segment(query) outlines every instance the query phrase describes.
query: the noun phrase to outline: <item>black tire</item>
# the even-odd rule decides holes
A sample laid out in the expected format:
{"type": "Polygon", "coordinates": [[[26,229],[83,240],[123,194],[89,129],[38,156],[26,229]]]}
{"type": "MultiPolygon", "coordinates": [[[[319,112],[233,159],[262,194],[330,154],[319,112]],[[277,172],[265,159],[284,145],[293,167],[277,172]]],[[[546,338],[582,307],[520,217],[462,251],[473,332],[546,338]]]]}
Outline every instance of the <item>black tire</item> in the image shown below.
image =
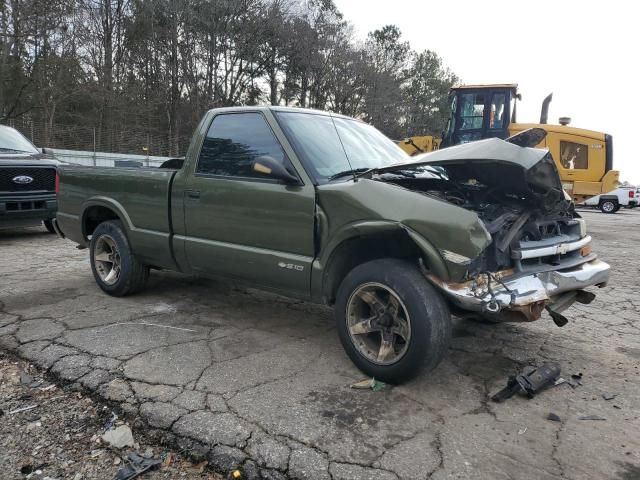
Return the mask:
{"type": "Polygon", "coordinates": [[[118,220],[110,220],[99,224],[94,231],[91,238],[90,247],[90,261],[93,274],[96,282],[101,289],[110,295],[119,297],[133,294],[142,290],[145,286],[149,273],[149,268],[138,260],[132,253],[131,248],[122,223],[118,220]],[[110,284],[105,282],[98,270],[95,259],[96,251],[96,245],[100,242],[102,237],[108,238],[114,242],[119,256],[120,265],[119,274],[114,283],[110,284]]]}
{"type": "Polygon", "coordinates": [[[601,200],[599,204],[599,206],[600,210],[604,213],[609,214],[616,213],[619,208],[619,203],[612,200],[601,200]]]}
{"type": "Polygon", "coordinates": [[[55,234],[56,232],[53,226],[53,221],[50,219],[46,219],[48,220],[43,220],[43,224],[47,231],[52,234],[55,234]]]}
{"type": "Polygon", "coordinates": [[[433,370],[447,353],[451,337],[451,316],[447,305],[442,297],[424,277],[417,266],[408,261],[390,258],[369,261],[356,267],[345,277],[338,289],[334,312],[340,339],[346,352],[355,365],[367,375],[388,383],[399,383],[414,377],[420,372],[433,370]],[[363,286],[372,283],[384,285],[397,294],[407,312],[410,325],[410,336],[404,354],[391,364],[381,365],[369,360],[355,345],[349,330],[347,315],[348,304],[354,293],[363,286]]]}

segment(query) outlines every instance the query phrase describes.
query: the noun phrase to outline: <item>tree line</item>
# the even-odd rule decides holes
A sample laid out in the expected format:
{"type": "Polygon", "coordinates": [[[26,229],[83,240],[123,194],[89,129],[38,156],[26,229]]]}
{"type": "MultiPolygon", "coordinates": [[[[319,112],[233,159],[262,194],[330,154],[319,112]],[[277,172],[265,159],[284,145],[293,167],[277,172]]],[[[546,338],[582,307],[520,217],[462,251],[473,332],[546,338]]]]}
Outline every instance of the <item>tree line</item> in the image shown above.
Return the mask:
{"type": "Polygon", "coordinates": [[[265,104],[307,107],[333,111],[367,120],[392,138],[425,133],[439,133],[447,119],[447,90],[458,80],[434,51],[414,51],[396,26],[388,25],[369,33],[365,41],[356,41],[352,27],[330,0],[1,0],[0,5],[0,123],[21,119],[42,121],[46,129],[58,124],[96,127],[98,150],[115,151],[117,140],[130,131],[144,131],[167,140],[166,154],[183,155],[187,139],[204,111],[213,107],[265,104]]]}

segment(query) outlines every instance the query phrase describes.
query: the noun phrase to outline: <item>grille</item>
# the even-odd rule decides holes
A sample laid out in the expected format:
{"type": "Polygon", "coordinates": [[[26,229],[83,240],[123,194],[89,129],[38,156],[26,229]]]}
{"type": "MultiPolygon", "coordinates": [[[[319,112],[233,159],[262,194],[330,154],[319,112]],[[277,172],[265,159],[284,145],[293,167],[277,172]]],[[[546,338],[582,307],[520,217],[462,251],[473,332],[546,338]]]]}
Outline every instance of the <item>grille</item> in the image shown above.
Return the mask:
{"type": "Polygon", "coordinates": [[[5,207],[7,211],[21,211],[40,210],[46,208],[46,201],[23,201],[21,202],[6,202],[5,207]]]}
{"type": "Polygon", "coordinates": [[[27,167],[0,167],[0,192],[20,192],[43,191],[48,191],[53,192],[55,189],[55,168],[27,167]],[[33,178],[32,182],[25,184],[15,183],[12,179],[19,176],[27,176],[33,178]]]}

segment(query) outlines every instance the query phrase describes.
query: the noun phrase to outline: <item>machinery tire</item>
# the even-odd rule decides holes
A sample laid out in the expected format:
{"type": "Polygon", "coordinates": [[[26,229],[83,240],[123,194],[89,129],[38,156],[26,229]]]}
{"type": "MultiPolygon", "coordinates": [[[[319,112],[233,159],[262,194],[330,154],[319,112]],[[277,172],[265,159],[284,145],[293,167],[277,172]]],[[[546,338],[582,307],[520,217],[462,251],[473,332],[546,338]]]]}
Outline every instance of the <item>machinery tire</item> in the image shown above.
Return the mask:
{"type": "Polygon", "coordinates": [[[602,200],[599,205],[600,210],[604,213],[609,214],[615,213],[619,209],[619,205],[618,203],[611,200],[602,200]]]}
{"type": "Polygon", "coordinates": [[[371,261],[358,266],[348,273],[338,288],[334,313],[340,340],[347,354],[357,367],[367,375],[387,383],[399,383],[414,377],[421,371],[432,371],[447,353],[451,337],[451,316],[445,300],[424,277],[416,265],[404,260],[386,258],[371,261]],[[364,320],[368,326],[374,325],[381,330],[362,333],[357,331],[356,324],[362,325],[364,320]],[[383,355],[383,336],[393,339],[391,349],[384,349],[389,358],[383,355]],[[381,315],[379,307],[387,298],[385,313],[381,315]],[[388,336],[391,329],[404,334],[394,333],[388,336]],[[371,321],[374,310],[378,317],[371,321]],[[383,328],[377,322],[386,323],[383,328]]]}
{"type": "Polygon", "coordinates": [[[101,289],[110,295],[118,297],[130,295],[140,291],[144,288],[149,274],[149,267],[140,262],[133,254],[122,223],[118,220],[110,220],[101,223],[97,226],[92,235],[90,245],[90,261],[93,274],[96,282],[101,289]]]}
{"type": "Polygon", "coordinates": [[[55,234],[56,232],[53,226],[53,221],[50,219],[46,219],[48,220],[43,220],[43,224],[46,229],[49,232],[47,233],[55,234]]]}

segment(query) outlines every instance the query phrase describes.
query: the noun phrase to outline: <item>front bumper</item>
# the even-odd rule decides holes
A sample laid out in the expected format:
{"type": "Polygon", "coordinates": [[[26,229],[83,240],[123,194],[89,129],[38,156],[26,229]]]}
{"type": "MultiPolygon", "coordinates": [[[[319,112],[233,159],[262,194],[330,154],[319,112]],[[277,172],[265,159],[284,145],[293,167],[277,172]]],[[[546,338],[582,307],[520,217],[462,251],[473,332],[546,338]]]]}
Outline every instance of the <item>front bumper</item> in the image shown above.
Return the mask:
{"type": "Polygon", "coordinates": [[[610,265],[600,260],[595,259],[568,269],[547,271],[511,279],[512,271],[506,271],[480,274],[472,280],[462,283],[445,282],[431,274],[427,274],[427,278],[457,307],[466,311],[476,312],[495,317],[500,320],[511,321],[525,320],[529,321],[538,319],[545,307],[551,307],[558,312],[567,308],[578,298],[577,293],[587,286],[604,286],[609,278],[610,265]]]}
{"type": "Polygon", "coordinates": [[[43,220],[47,220],[55,218],[57,209],[57,202],[55,193],[45,195],[32,195],[4,196],[0,197],[0,227],[7,228],[26,226],[40,223],[43,220]]]}

